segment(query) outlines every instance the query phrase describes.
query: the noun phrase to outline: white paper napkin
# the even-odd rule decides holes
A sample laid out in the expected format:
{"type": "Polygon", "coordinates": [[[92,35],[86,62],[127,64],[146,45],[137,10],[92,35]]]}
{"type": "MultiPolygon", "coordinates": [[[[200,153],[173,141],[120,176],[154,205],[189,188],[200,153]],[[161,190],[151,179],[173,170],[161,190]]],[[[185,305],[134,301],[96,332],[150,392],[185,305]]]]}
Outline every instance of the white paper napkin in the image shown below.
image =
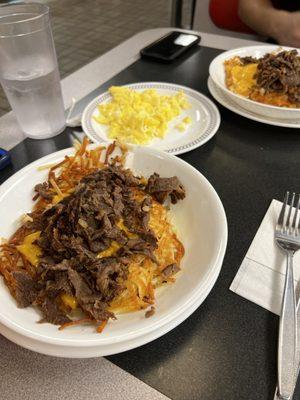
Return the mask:
{"type": "MultiPolygon", "coordinates": [[[[276,200],[273,200],[261,224],[235,277],[230,287],[230,290],[270,311],[279,315],[281,310],[281,303],[284,285],[286,264],[286,257],[277,246],[274,239],[274,229],[278,218],[282,203],[276,200]]],[[[300,278],[300,252],[296,252],[294,259],[294,277],[297,282],[297,288],[299,288],[298,282],[300,278]]]]}

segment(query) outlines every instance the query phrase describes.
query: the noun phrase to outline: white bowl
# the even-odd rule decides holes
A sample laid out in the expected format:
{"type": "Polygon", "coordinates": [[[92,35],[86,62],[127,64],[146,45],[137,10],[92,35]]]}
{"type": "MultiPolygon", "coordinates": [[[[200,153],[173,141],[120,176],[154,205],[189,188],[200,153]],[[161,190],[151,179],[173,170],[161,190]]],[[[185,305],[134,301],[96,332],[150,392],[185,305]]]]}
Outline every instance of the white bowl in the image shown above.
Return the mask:
{"type": "MultiPolygon", "coordinates": [[[[174,223],[178,230],[178,235],[184,244],[186,252],[182,264],[182,270],[175,283],[156,291],[156,314],[147,320],[144,316],[144,311],[120,315],[117,321],[110,321],[102,334],[97,334],[93,326],[76,326],[60,331],[54,325],[36,323],[40,318],[38,311],[32,307],[21,309],[17,307],[4,282],[0,278],[0,323],[11,331],[24,338],[24,346],[27,339],[57,347],[56,352],[64,355],[64,348],[69,348],[70,352],[65,356],[98,356],[112,354],[114,344],[122,351],[135,347],[163,334],[178,324],[190,314],[188,310],[201,304],[211,289],[219,273],[227,244],[227,225],[225,213],[221,201],[213,188],[203,175],[187,163],[176,157],[153,149],[138,147],[133,149],[129,162],[134,173],[148,176],[155,171],[164,176],[172,176],[176,174],[185,186],[187,195],[185,199],[172,207],[171,212],[174,223]],[[88,350],[90,348],[98,349],[94,353],[88,350]],[[86,349],[87,353],[73,350],[86,349]]],[[[66,149],[43,158],[22,169],[0,187],[0,206],[3,211],[0,232],[0,237],[9,237],[17,227],[17,219],[32,208],[32,187],[45,179],[47,171],[37,171],[38,166],[60,161],[66,155],[72,153],[72,149],[66,149]]]]}
{"type": "Polygon", "coordinates": [[[280,50],[293,50],[289,47],[280,47],[277,45],[263,45],[259,46],[253,46],[240,48],[227,51],[214,58],[209,67],[209,73],[213,81],[224,93],[229,98],[240,106],[249,111],[260,115],[278,119],[291,119],[300,120],[300,109],[274,106],[261,103],[248,99],[231,91],[226,87],[225,80],[225,74],[224,61],[225,61],[237,56],[241,57],[250,56],[259,58],[268,53],[280,50]]]}

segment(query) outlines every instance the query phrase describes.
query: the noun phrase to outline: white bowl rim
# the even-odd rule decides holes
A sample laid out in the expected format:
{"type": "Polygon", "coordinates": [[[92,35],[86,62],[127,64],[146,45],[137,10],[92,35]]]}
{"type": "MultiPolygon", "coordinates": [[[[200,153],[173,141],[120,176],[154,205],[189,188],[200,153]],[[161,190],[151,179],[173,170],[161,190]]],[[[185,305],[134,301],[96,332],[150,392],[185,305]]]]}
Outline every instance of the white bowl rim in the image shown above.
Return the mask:
{"type": "MultiPolygon", "coordinates": [[[[228,226],[225,211],[222,203],[216,191],[207,179],[195,168],[183,160],[175,156],[156,149],[139,146],[131,149],[132,153],[137,151],[152,154],[161,158],[165,158],[170,159],[190,170],[190,172],[198,174],[205,183],[215,198],[217,210],[220,220],[219,226],[221,230],[221,235],[222,239],[220,243],[219,252],[212,258],[211,266],[216,266],[223,261],[227,245],[228,233],[228,226]]],[[[54,344],[60,346],[90,347],[95,345],[104,346],[113,342],[109,338],[101,339],[101,343],[98,342],[100,338],[90,339],[85,341],[77,337],[73,339],[57,338],[30,331],[0,314],[0,322],[8,328],[22,335],[45,343],[54,344]]],[[[213,267],[206,273],[200,285],[193,290],[193,295],[169,314],[165,317],[159,320],[149,328],[145,327],[126,335],[126,338],[115,338],[114,342],[119,342],[130,340],[155,330],[171,321],[179,314],[195,302],[199,294],[199,292],[211,277],[213,267]]],[[[13,183],[15,184],[16,177],[18,178],[17,182],[30,170],[34,167],[45,164],[53,157],[57,158],[68,154],[75,150],[71,147],[47,155],[31,163],[20,170],[13,175],[2,184],[0,188],[0,198],[13,183]]],[[[109,145],[109,143],[105,143],[102,145],[109,145]]]]}
{"type": "Polygon", "coordinates": [[[211,278],[211,280],[204,289],[201,297],[200,297],[184,311],[166,324],[153,331],[152,331],[130,341],[119,343],[113,343],[108,346],[98,346],[80,349],[81,353],[78,353],[78,348],[57,346],[47,343],[39,342],[23,336],[11,330],[0,323],[0,333],[11,341],[29,350],[51,356],[67,358],[87,358],[109,356],[131,350],[153,341],[169,332],[179,325],[195,312],[198,307],[204,302],[214,286],[217,280],[221,270],[223,259],[221,259],[216,270],[211,278]]]}
{"type": "Polygon", "coordinates": [[[5,326],[0,324],[0,333],[11,341],[27,349],[38,353],[56,357],[71,358],[81,358],[104,357],[134,349],[155,340],[169,332],[178,326],[197,310],[197,309],[205,300],[214,286],[219,276],[222,267],[223,259],[221,259],[216,270],[211,278],[211,280],[204,289],[201,297],[200,297],[185,310],[174,319],[163,325],[154,331],[152,331],[130,341],[119,343],[113,343],[108,346],[98,346],[80,349],[81,353],[78,353],[78,348],[70,347],[57,346],[47,343],[39,342],[23,336],[11,330],[5,326]]]}
{"type": "Polygon", "coordinates": [[[225,60],[230,58],[233,56],[239,56],[239,52],[246,50],[244,49],[254,50],[263,49],[263,48],[267,49],[265,53],[272,51],[280,49],[285,50],[297,50],[300,56],[300,50],[295,48],[291,47],[276,45],[265,45],[261,45],[251,46],[246,46],[229,50],[220,54],[214,58],[210,64],[209,69],[209,74],[213,81],[220,89],[224,91],[229,95],[236,98],[237,101],[242,100],[249,103],[253,104],[253,103],[259,107],[271,109],[276,110],[281,110],[290,112],[295,113],[300,113],[300,108],[293,108],[276,106],[258,102],[250,99],[231,91],[225,85],[223,85],[217,81],[219,80],[215,78],[214,68],[220,65],[217,64],[222,60],[222,67],[224,68],[223,64],[225,60]],[[226,59],[223,58],[226,57],[226,59]]]}
{"type": "Polygon", "coordinates": [[[264,124],[281,127],[285,127],[295,129],[300,129],[300,124],[296,124],[287,119],[286,121],[282,119],[278,120],[270,120],[263,116],[255,113],[243,107],[232,99],[226,96],[226,95],[220,88],[216,86],[211,77],[209,76],[207,83],[208,89],[213,98],[219,103],[226,108],[231,111],[239,115],[254,121],[264,124]]]}

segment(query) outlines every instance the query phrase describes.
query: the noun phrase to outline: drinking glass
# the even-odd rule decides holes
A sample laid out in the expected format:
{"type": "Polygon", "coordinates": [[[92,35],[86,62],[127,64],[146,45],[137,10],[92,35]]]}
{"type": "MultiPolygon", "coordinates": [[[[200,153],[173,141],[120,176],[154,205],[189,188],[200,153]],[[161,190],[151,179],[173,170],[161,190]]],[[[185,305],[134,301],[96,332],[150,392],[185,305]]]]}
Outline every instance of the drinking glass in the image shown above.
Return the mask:
{"type": "Polygon", "coordinates": [[[46,5],[37,3],[25,4],[8,5],[0,7],[0,81],[19,124],[26,136],[37,139],[47,138],[57,135],[65,128],[65,115],[57,61],[50,22],[49,9],[46,5]]]}

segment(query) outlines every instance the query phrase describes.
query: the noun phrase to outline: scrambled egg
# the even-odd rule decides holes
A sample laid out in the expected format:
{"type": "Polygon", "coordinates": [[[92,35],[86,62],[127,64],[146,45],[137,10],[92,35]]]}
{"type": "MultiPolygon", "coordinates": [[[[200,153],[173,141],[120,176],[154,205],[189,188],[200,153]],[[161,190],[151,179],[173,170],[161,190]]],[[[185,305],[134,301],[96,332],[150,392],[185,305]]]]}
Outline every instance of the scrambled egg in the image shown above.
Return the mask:
{"type": "Polygon", "coordinates": [[[112,87],[108,90],[112,96],[112,101],[106,104],[98,105],[99,115],[94,118],[97,122],[108,126],[108,137],[111,139],[116,139],[122,142],[137,144],[146,144],[156,138],[162,138],[166,135],[168,128],[168,124],[176,117],[180,115],[183,110],[187,109],[191,106],[186,99],[185,95],[181,92],[171,96],[159,95],[155,89],[144,90],[142,93],[126,87],[112,87]]]}
{"type": "Polygon", "coordinates": [[[186,117],[182,119],[181,123],[179,123],[176,127],[180,132],[184,132],[186,129],[188,124],[190,124],[192,120],[191,119],[190,117],[186,117]]]}

